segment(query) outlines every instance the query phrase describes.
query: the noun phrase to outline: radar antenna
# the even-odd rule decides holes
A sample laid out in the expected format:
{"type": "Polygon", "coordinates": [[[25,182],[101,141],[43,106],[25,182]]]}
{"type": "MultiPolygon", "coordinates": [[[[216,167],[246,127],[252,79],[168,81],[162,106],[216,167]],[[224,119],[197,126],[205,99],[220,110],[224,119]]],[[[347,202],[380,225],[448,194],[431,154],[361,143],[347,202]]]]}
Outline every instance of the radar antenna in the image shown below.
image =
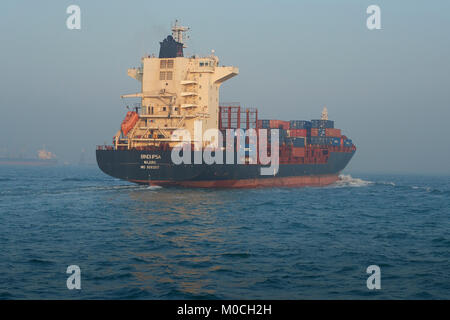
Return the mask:
{"type": "MultiPolygon", "coordinates": [[[[184,48],[188,47],[184,44],[183,39],[184,33],[191,29],[188,27],[179,26],[178,24],[178,20],[175,20],[175,22],[171,29],[172,31],[172,36],[174,39],[176,41],[183,44],[183,48],[184,48]]],[[[187,36],[186,38],[188,39],[189,37],[187,36]]]]}
{"type": "Polygon", "coordinates": [[[321,120],[328,120],[328,111],[326,107],[326,105],[323,109],[321,117],[321,120]]]}

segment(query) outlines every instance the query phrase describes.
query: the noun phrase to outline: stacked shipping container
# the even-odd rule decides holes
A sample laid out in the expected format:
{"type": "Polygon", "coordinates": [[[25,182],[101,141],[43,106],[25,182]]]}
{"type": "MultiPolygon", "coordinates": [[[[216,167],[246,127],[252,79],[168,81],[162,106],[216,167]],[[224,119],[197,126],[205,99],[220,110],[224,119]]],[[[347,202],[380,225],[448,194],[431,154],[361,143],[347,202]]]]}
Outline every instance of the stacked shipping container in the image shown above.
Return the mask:
{"type": "Polygon", "coordinates": [[[325,128],[323,129],[330,128],[334,128],[334,121],[328,120],[311,120],[311,127],[314,128],[325,128]]]}
{"type": "MultiPolygon", "coordinates": [[[[314,150],[319,149],[326,149],[329,147],[353,147],[352,141],[342,134],[341,130],[334,128],[334,121],[328,120],[313,120],[309,121],[303,120],[292,120],[288,121],[263,119],[265,120],[257,120],[257,113],[252,110],[247,109],[243,110],[234,106],[230,107],[221,107],[219,123],[221,124],[220,129],[223,130],[229,128],[235,129],[240,128],[245,130],[249,128],[263,129],[267,129],[267,142],[270,146],[271,140],[271,131],[277,128],[279,136],[280,159],[284,158],[283,150],[288,150],[291,157],[298,158],[305,158],[303,161],[315,154],[314,150]]],[[[316,154],[323,154],[320,151],[316,154]]],[[[245,149],[248,150],[248,145],[245,149]]]]}

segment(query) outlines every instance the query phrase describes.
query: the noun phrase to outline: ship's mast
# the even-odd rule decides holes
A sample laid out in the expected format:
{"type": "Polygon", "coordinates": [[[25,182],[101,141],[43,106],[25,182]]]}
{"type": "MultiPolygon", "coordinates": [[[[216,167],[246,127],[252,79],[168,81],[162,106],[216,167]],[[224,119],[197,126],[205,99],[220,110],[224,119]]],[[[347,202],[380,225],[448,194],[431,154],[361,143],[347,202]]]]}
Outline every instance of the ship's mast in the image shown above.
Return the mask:
{"type": "Polygon", "coordinates": [[[175,22],[171,29],[172,31],[172,36],[174,39],[176,41],[183,44],[183,48],[184,48],[188,47],[184,44],[183,39],[184,33],[188,31],[191,28],[187,27],[179,26],[178,24],[178,20],[175,20],[175,22]]]}
{"type": "Polygon", "coordinates": [[[326,105],[323,109],[321,117],[321,120],[328,120],[328,111],[326,107],[326,105]]]}

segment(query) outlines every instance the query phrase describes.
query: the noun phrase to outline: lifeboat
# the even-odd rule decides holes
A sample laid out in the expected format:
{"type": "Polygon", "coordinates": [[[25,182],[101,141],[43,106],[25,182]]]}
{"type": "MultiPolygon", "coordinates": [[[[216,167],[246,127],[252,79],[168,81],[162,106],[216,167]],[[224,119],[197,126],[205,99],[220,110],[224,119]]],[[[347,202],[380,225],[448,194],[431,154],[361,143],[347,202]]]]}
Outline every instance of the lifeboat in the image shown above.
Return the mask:
{"type": "Polygon", "coordinates": [[[130,130],[134,127],[137,122],[139,118],[139,116],[136,112],[130,111],[128,111],[126,116],[121,125],[121,129],[124,135],[127,135],[130,130]]]}

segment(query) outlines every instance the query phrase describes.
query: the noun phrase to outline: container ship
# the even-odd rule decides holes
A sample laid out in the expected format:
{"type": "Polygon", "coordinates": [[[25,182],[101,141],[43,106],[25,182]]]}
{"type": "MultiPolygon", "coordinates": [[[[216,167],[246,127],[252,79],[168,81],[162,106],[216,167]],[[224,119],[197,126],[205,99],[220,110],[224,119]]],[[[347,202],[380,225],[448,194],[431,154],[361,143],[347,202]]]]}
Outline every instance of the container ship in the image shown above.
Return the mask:
{"type": "Polygon", "coordinates": [[[97,145],[96,157],[99,168],[105,173],[113,177],[144,185],[218,188],[222,187],[237,188],[323,186],[335,183],[357,149],[352,141],[334,126],[334,121],[330,121],[325,107],[319,120],[279,120],[259,119],[257,108],[244,108],[238,103],[219,103],[219,91],[221,84],[239,74],[238,68],[233,66],[221,66],[213,49],[209,56],[196,56],[184,57],[184,34],[189,28],[181,26],[176,22],[172,27],[172,35],[167,36],[160,44],[159,56],[146,56],[142,58],[140,67],[128,69],[128,75],[140,82],[141,90],[137,93],[122,95],[122,98],[138,98],[141,102],[127,113],[120,128],[114,136],[112,145],[97,145]],[[262,145],[269,156],[277,154],[275,168],[268,174],[261,173],[272,165],[260,158],[262,145]],[[204,159],[205,152],[214,156],[222,154],[223,160],[210,163],[204,159]],[[173,157],[175,151],[188,161],[176,164],[173,157]],[[211,135],[207,132],[218,132],[211,135]],[[253,139],[256,133],[256,144],[253,139]]]}

